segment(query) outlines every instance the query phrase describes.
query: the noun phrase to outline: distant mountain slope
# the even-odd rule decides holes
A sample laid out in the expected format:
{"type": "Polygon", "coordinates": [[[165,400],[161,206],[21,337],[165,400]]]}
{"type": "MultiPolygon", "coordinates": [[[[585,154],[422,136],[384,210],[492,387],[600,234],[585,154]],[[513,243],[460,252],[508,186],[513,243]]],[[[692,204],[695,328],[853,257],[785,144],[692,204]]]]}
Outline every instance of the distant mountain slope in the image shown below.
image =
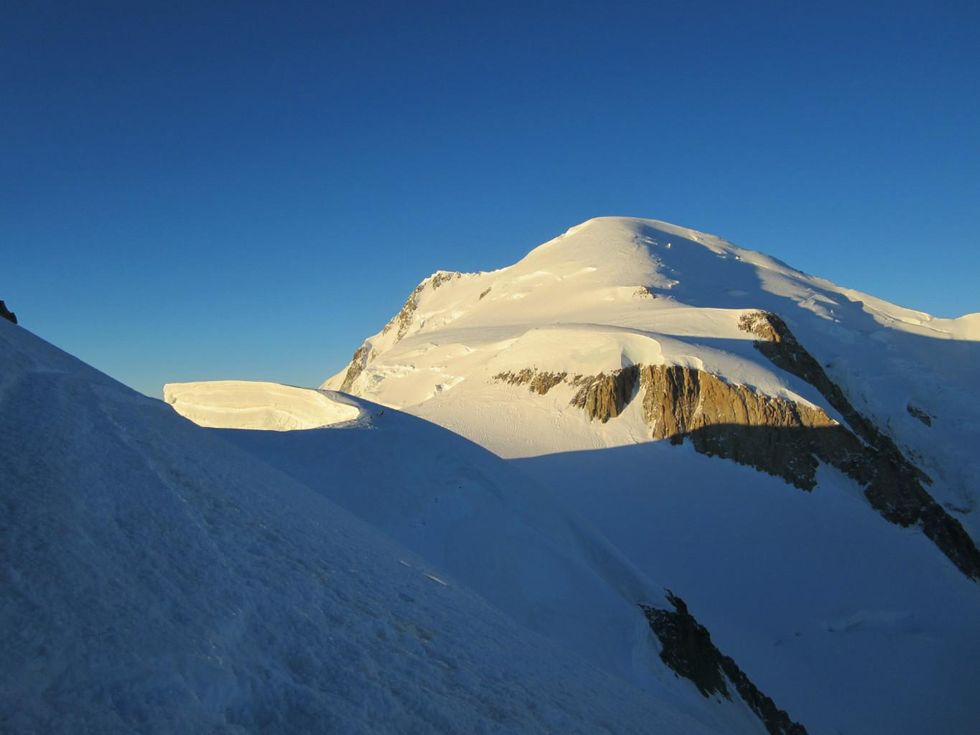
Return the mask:
{"type": "Polygon", "coordinates": [[[386,327],[360,345],[350,365],[324,384],[423,416],[510,458],[629,444],[660,438],[691,438],[699,449],[750,464],[804,487],[812,485],[812,469],[789,469],[771,449],[783,440],[767,439],[768,448],[733,427],[702,442],[694,431],[711,425],[799,428],[842,426],[841,431],[808,433],[797,454],[814,455],[873,487],[876,477],[917,476],[886,499],[879,489],[896,483],[883,480],[867,492],[874,508],[900,525],[924,523],[928,535],[968,576],[980,576],[978,493],[980,468],[973,451],[980,441],[980,315],[939,320],[809,276],[760,253],[740,248],[713,236],[653,220],[602,218],[588,221],[536,249],[514,266],[487,273],[467,274],[440,272],[422,282],[386,327]],[[845,458],[867,445],[871,448],[861,469],[845,458]],[[690,401],[689,422],[662,421],[682,413],[684,400],[690,401]],[[791,343],[810,363],[777,351],[791,343]]]}
{"type": "MultiPolygon", "coordinates": [[[[711,700],[738,689],[739,673],[726,670],[725,654],[813,734],[971,732],[980,715],[974,692],[980,687],[980,603],[977,496],[980,465],[973,456],[980,425],[976,394],[980,315],[941,320],[841,288],[714,237],[653,220],[602,218],[576,227],[506,269],[476,274],[438,272],[418,285],[394,319],[357,349],[350,364],[324,386],[404,410],[454,431],[506,458],[534,483],[495,468],[487,481],[485,456],[397,413],[325,390],[308,399],[356,403],[363,420],[310,432],[236,432],[227,438],[384,529],[533,628],[582,653],[616,676],[675,695],[696,690],[711,700]],[[645,646],[623,667],[624,655],[643,636],[614,639],[625,618],[609,592],[624,578],[656,580],[674,591],[643,612],[649,629],[658,630],[660,658],[690,681],[678,689],[658,679],[645,646]],[[555,550],[565,550],[564,584],[537,608],[513,586],[528,547],[537,568],[554,569],[555,550]],[[569,543],[563,518],[586,518],[606,539],[569,543]],[[521,508],[523,533],[500,533],[504,507],[521,508]],[[482,568],[482,549],[508,548],[507,563],[482,568]],[[599,637],[586,636],[607,606],[617,623],[599,637]],[[333,484],[337,464],[350,457],[354,482],[333,484]],[[392,446],[379,464],[373,445],[392,446]],[[552,540],[540,548],[528,544],[535,536],[552,540]]],[[[791,732],[793,725],[768,723],[771,731],[791,732]]],[[[726,705],[699,716],[735,713],[726,705]]]]}
{"type": "Polygon", "coordinates": [[[307,487],[175,415],[164,403],[144,398],[8,322],[0,321],[0,569],[4,579],[0,596],[0,732],[366,733],[371,732],[717,732],[524,629],[428,564],[307,487]]]}
{"type": "Polygon", "coordinates": [[[815,732],[967,732],[980,716],[971,692],[980,685],[974,662],[980,654],[978,571],[980,464],[974,455],[980,436],[980,317],[934,318],[828,282],[713,236],[653,220],[599,218],[573,228],[506,269],[476,274],[440,272],[424,280],[383,330],[360,345],[349,366],[323,384],[427,418],[489,448],[554,490],[555,504],[588,518],[643,573],[676,586],[694,612],[747,670],[780,671],[772,696],[815,732]]]}

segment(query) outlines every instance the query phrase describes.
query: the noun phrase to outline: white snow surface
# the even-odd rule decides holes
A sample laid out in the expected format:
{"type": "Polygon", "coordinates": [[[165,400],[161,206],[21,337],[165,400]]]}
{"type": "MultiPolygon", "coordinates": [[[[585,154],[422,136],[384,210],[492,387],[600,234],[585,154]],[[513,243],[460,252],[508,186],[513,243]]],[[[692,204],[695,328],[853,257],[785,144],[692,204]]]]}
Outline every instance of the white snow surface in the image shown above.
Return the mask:
{"type": "Polygon", "coordinates": [[[225,380],[165,384],[163,391],[164,400],[183,416],[202,426],[208,427],[283,431],[316,428],[356,419],[361,412],[350,402],[318,391],[266,382],[253,381],[225,380]]]}
{"type": "MultiPolygon", "coordinates": [[[[343,510],[325,495],[357,497],[363,462],[382,466],[384,445],[342,447],[344,435],[330,430],[254,436],[315,436],[332,455],[314,490],[216,435],[177,416],[166,404],[139,395],[14,325],[0,320],[0,631],[0,732],[363,733],[730,732],[732,727],[712,728],[670,703],[686,701],[666,687],[656,697],[532,632],[428,561],[343,510]]],[[[507,592],[547,604],[574,591],[542,588],[541,581],[597,577],[592,589],[602,589],[602,570],[625,570],[623,563],[588,563],[579,547],[551,549],[555,542],[529,533],[521,514],[501,501],[493,512],[513,530],[485,549],[480,564],[506,566],[506,576],[483,575],[489,584],[523,570],[507,592]],[[516,548],[537,537],[542,550],[516,548]]],[[[475,469],[450,452],[444,467],[416,466],[404,498],[390,497],[393,515],[429,498],[424,484],[429,474],[464,487],[495,471],[489,453],[475,469]]],[[[483,492],[448,499],[446,517],[467,518],[467,503],[492,504],[483,492]]],[[[624,609],[609,591],[588,613],[606,608],[615,619],[624,609]]],[[[736,726],[750,722],[729,704],[727,720],[736,726]]],[[[412,460],[391,448],[401,469],[412,467],[412,460]]],[[[504,466],[501,485],[514,473],[504,466]]]]}
{"type": "Polygon", "coordinates": [[[222,431],[224,438],[299,480],[407,546],[456,583],[464,584],[519,622],[577,654],[603,670],[660,698],[667,697],[673,706],[725,732],[759,732],[761,723],[741,702],[705,700],[690,681],[679,679],[660,662],[658,647],[637,604],[642,602],[670,610],[661,585],[649,582],[585,521],[564,511],[548,489],[484,449],[440,427],[407,414],[363,402],[363,420],[318,431],[280,432],[222,431]]]}
{"type": "MultiPolygon", "coordinates": [[[[576,389],[560,384],[543,396],[494,380],[495,374],[523,369],[589,375],[637,363],[689,365],[763,392],[816,405],[842,420],[813,387],[772,365],[737,326],[743,313],[759,310],[777,312],[853,403],[934,480],[928,491],[979,540],[980,466],[980,313],[949,320],[913,311],[810,275],[714,236],[654,220],[608,217],[582,223],[502,270],[472,274],[436,273],[413,294],[414,306],[362,345],[367,357],[349,392],[443,425],[506,458],[545,487],[553,509],[589,519],[632,566],[682,595],[722,651],[731,654],[761,689],[814,733],[973,733],[979,720],[980,593],[918,529],[892,526],[871,509],[857,485],[831,468],[821,467],[817,489],[808,494],[755,470],[651,440],[637,400],[621,416],[602,425],[568,404],[576,389]],[[911,414],[910,406],[932,417],[930,427],[911,414]]],[[[341,388],[347,368],[323,383],[329,390],[341,388]]]]}
{"type": "MultiPolygon", "coordinates": [[[[661,221],[621,217],[603,217],[587,221],[535,249],[516,264],[496,271],[470,274],[439,272],[419,284],[416,307],[408,318],[365,340],[367,362],[349,392],[418,415],[458,432],[506,458],[627,445],[649,440],[649,432],[637,410],[601,426],[589,422],[582,412],[567,407],[574,390],[564,384],[539,397],[523,387],[495,384],[493,375],[524,368],[589,375],[638,363],[684,365],[700,368],[766,393],[820,406],[836,419],[841,418],[811,386],[777,368],[752,347],[752,336],[738,329],[739,318],[748,311],[765,310],[778,313],[859,410],[890,434],[935,481],[929,492],[953,511],[975,539],[980,539],[980,467],[975,457],[980,430],[980,313],[949,320],[907,309],[798,271],[767,255],[734,245],[718,237],[661,221]],[[934,418],[928,427],[909,412],[910,405],[934,418]]],[[[325,388],[340,389],[347,368],[323,383],[325,388]]]]}

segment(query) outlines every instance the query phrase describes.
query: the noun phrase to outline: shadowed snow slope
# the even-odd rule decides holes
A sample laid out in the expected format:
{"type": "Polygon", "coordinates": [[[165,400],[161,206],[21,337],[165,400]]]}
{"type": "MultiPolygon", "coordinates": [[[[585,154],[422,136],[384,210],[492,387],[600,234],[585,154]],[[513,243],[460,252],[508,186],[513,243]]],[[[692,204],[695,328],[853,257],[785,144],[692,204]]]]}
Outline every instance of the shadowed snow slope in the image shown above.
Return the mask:
{"type": "MultiPolygon", "coordinates": [[[[400,732],[706,732],[704,726],[523,628],[444,574],[312,490],[176,415],[166,404],[142,397],[14,325],[0,321],[0,547],[2,659],[0,670],[0,730],[7,732],[400,732]]],[[[343,458],[338,457],[337,481],[344,479],[343,458]]]]}
{"type": "Polygon", "coordinates": [[[358,409],[342,398],[329,396],[323,392],[266,382],[227,380],[168,384],[164,386],[164,400],[180,414],[202,426],[224,428],[275,430],[279,431],[316,428],[355,419],[360,415],[358,409]]]}
{"type": "MultiPolygon", "coordinates": [[[[567,517],[549,491],[483,448],[424,420],[364,402],[362,421],[323,430],[295,432],[221,431],[223,437],[292,476],[384,531],[451,576],[446,578],[466,585],[518,621],[580,655],[607,672],[661,697],[667,694],[678,707],[728,732],[758,731],[759,723],[741,703],[706,701],[691,682],[677,679],[662,663],[640,607],[648,599],[659,609],[669,609],[662,586],[648,584],[610,545],[582,522],[567,517]]],[[[750,669],[747,674],[764,693],[767,681],[750,669]]]]}

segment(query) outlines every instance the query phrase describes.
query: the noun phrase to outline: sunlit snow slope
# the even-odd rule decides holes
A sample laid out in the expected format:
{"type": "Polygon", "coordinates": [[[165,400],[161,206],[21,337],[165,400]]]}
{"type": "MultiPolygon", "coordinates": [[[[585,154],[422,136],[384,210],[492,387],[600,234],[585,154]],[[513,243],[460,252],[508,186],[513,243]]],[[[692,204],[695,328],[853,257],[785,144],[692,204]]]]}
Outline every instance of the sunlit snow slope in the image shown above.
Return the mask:
{"type": "Polygon", "coordinates": [[[714,236],[654,220],[610,217],[589,220],[537,248],[513,266],[485,273],[439,272],[421,282],[399,314],[358,349],[351,364],[323,385],[409,411],[461,433],[507,458],[632,444],[650,439],[650,428],[632,403],[621,417],[600,424],[568,405],[578,389],[572,379],[637,365],[678,365],[702,370],[763,394],[819,407],[836,420],[840,414],[811,384],[776,366],[752,346],[756,336],[739,326],[743,316],[760,311],[777,313],[859,411],[896,440],[934,481],[929,491],[978,537],[980,470],[974,450],[980,440],[980,313],[949,320],[906,309],[803,273],[761,253],[741,248],[714,236]],[[527,370],[567,376],[544,395],[501,377],[527,370]]]}
{"type": "Polygon", "coordinates": [[[323,385],[426,417],[500,454],[553,490],[557,505],[587,518],[643,573],[678,588],[724,649],[776,681],[770,695],[815,733],[970,732],[980,716],[975,697],[980,640],[977,560],[980,418],[980,314],[944,320],[841,287],[710,235],[653,220],[602,218],[584,223],[534,250],[513,266],[486,273],[437,272],[417,286],[398,315],[357,350],[350,365],[323,385]],[[672,436],[667,408],[684,414],[685,429],[672,436]]]}
{"type": "Polygon", "coordinates": [[[207,427],[272,430],[281,431],[316,428],[356,419],[360,412],[354,405],[337,397],[332,397],[323,392],[266,382],[227,380],[167,384],[163,387],[164,400],[179,413],[199,425],[207,427]]]}
{"type": "MultiPolygon", "coordinates": [[[[702,724],[532,633],[442,572],[309,488],[175,414],[166,404],[139,395],[19,328],[0,319],[0,631],[0,732],[314,733],[435,732],[709,732],[702,724]]],[[[351,477],[339,455],[325,486],[351,477]]]]}

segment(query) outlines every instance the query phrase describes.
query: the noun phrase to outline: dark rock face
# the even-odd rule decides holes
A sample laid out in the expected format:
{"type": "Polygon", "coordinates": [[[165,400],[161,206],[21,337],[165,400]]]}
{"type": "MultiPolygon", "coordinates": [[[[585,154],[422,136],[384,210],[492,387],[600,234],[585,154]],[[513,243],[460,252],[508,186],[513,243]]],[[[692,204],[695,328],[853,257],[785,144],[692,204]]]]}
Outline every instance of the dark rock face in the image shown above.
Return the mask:
{"type": "Polygon", "coordinates": [[[906,408],[907,408],[908,413],[925,425],[931,427],[933,417],[923,410],[909,403],[906,408]]]}
{"type": "Polygon", "coordinates": [[[603,372],[596,376],[576,376],[571,383],[580,387],[570,404],[584,410],[591,420],[597,419],[603,423],[620,415],[633,398],[639,376],[640,366],[634,365],[607,374],[603,372]]]}
{"type": "Polygon", "coordinates": [[[668,600],[675,609],[666,610],[640,604],[651,629],[661,643],[660,659],[677,674],[693,682],[704,697],[718,694],[731,701],[730,683],[735,691],[760,719],[771,735],[806,735],[805,728],[791,719],[787,713],[776,706],[772,699],[760,691],[738,666],[732,658],[721,653],[712,641],[708,630],[693,617],[682,599],[668,591],[668,600]]]}
{"type": "Polygon", "coordinates": [[[641,367],[644,415],[655,439],[668,439],[676,445],[689,437],[696,449],[704,454],[728,458],[780,477],[802,489],[815,488],[817,463],[808,437],[803,433],[785,431],[789,429],[835,427],[836,423],[821,409],[803,405],[787,399],[764,395],[746,386],[731,384],[710,373],[686,367],[661,365],[641,367]],[[785,443],[790,436],[795,440],[789,444],[785,443]]]}
{"type": "Polygon", "coordinates": [[[8,309],[5,304],[4,301],[0,300],[0,318],[3,318],[13,323],[14,324],[18,324],[16,314],[8,309]]]}
{"type": "Polygon", "coordinates": [[[350,392],[353,383],[363,370],[366,365],[370,351],[370,347],[366,343],[356,350],[353,356],[340,388],[340,392],[350,392]]]}
{"type": "Polygon", "coordinates": [[[397,339],[402,339],[410,328],[413,317],[418,307],[419,298],[429,285],[434,291],[442,285],[450,281],[460,278],[464,275],[460,272],[438,272],[419,283],[411,293],[399,313],[383,327],[382,333],[386,334],[393,329],[397,330],[397,339]]]}
{"type": "Polygon", "coordinates": [[[740,326],[746,331],[761,338],[754,343],[756,348],[775,364],[805,380],[818,389],[827,400],[845,418],[853,433],[850,438],[844,437],[816,454],[822,459],[836,466],[864,487],[865,496],[873,507],[887,520],[901,526],[921,525],[923,531],[963,573],[974,579],[980,579],[980,551],[958,521],[947,513],[924,488],[923,484],[931,484],[930,478],[904,456],[892,440],[853,407],[842,391],[826,374],[821,366],[801,345],[780,317],[766,312],[754,312],[743,317],[740,326]]]}
{"type": "Polygon", "coordinates": [[[512,385],[528,385],[529,390],[540,395],[546,395],[554,386],[563,382],[567,376],[567,372],[539,372],[529,367],[516,372],[507,371],[496,374],[493,378],[495,381],[502,382],[512,385]]]}

